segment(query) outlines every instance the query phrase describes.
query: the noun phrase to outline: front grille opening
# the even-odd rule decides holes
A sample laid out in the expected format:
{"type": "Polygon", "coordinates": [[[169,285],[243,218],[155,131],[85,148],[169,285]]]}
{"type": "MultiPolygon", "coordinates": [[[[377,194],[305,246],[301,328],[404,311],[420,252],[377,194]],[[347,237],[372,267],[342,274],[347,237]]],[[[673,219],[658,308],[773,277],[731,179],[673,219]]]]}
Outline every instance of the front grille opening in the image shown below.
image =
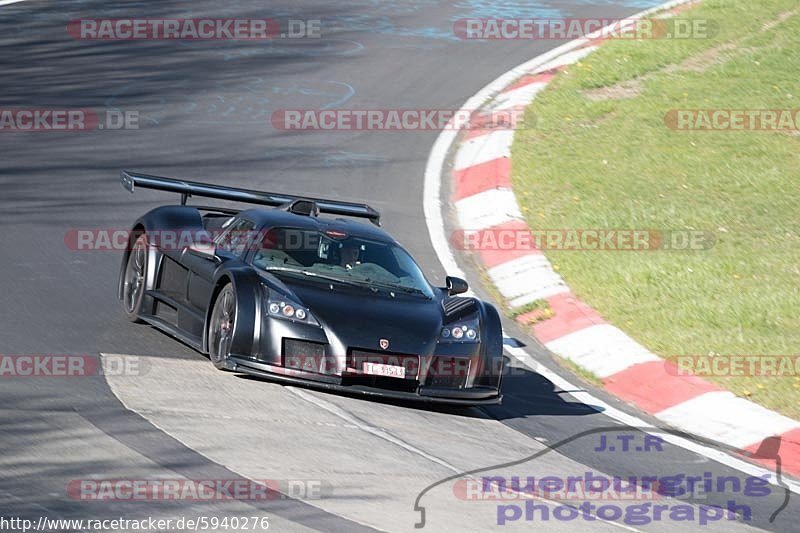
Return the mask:
{"type": "Polygon", "coordinates": [[[281,363],[284,367],[321,374],[337,374],[337,369],[336,361],[334,357],[326,357],[325,352],[325,344],[300,340],[296,339],[284,338],[282,345],[282,358],[281,363]]]}
{"type": "Polygon", "coordinates": [[[431,387],[452,388],[464,388],[469,374],[470,360],[465,358],[445,357],[435,357],[431,363],[426,380],[426,385],[431,387]]]}

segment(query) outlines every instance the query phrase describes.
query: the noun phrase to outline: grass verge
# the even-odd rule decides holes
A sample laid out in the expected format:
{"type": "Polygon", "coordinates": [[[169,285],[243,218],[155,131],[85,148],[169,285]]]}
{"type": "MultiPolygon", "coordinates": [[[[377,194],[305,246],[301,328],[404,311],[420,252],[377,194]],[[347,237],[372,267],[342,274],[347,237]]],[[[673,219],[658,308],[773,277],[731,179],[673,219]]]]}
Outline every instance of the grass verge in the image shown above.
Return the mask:
{"type": "MultiPolygon", "coordinates": [[[[665,114],[676,109],[800,109],[800,8],[795,0],[709,0],[678,17],[713,21],[718,34],[706,39],[614,41],[559,75],[526,112],[525,122],[537,126],[517,131],[512,149],[514,190],[531,228],[615,228],[710,231],[715,235],[715,246],[701,251],[598,252],[546,252],[573,291],[610,321],[661,357],[683,354],[754,354],[787,355],[800,353],[800,132],[740,131],[681,131],[666,127],[665,114]]],[[[710,378],[733,392],[800,420],[800,377],[771,378],[718,376],[710,378]]]]}

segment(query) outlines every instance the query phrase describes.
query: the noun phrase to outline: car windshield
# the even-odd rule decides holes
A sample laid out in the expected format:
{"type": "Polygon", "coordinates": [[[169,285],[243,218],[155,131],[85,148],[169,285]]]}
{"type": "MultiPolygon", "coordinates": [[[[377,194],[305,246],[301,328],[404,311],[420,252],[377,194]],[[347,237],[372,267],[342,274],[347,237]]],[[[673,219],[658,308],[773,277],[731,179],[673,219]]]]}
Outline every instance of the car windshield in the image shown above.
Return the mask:
{"type": "Polygon", "coordinates": [[[424,295],[429,298],[434,295],[421,270],[406,251],[394,244],[366,239],[331,230],[324,232],[313,230],[289,228],[273,228],[263,233],[253,260],[254,266],[272,273],[299,276],[327,281],[333,280],[348,284],[424,295]]]}

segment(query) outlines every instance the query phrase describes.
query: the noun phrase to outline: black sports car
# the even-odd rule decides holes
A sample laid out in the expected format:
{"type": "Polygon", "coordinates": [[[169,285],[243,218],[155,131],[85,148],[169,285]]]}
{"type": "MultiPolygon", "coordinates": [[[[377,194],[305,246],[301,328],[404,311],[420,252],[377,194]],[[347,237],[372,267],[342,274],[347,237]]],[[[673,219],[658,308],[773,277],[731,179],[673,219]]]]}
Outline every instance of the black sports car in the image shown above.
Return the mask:
{"type": "Polygon", "coordinates": [[[464,405],[498,403],[503,370],[502,329],[495,307],[476,298],[455,296],[468,290],[466,281],[448,276],[445,289],[431,286],[414,260],[393,238],[379,228],[380,214],[368,205],[269,193],[131,173],[122,171],[122,184],[131,192],[138,187],[181,193],[181,205],[161,206],[147,213],[135,222],[121,268],[118,292],[130,320],[147,322],[208,355],[215,367],[294,383],[367,394],[464,405]],[[185,205],[192,195],[269,206],[243,210],[185,205]],[[340,216],[366,218],[371,224],[345,219],[340,216]]]}

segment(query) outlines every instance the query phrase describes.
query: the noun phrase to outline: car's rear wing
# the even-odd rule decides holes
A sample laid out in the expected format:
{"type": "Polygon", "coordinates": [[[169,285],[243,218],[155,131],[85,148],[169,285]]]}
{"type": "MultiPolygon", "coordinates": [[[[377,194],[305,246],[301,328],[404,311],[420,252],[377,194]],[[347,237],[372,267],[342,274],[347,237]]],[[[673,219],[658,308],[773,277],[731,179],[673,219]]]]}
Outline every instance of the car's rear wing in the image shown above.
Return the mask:
{"type": "Polygon", "coordinates": [[[180,193],[183,205],[190,196],[196,196],[276,207],[312,202],[320,213],[357,217],[369,219],[375,225],[380,225],[380,213],[366,204],[353,203],[340,201],[273,193],[162,177],[136,173],[123,170],[121,174],[121,180],[124,187],[132,193],[137,187],[180,193]]]}

